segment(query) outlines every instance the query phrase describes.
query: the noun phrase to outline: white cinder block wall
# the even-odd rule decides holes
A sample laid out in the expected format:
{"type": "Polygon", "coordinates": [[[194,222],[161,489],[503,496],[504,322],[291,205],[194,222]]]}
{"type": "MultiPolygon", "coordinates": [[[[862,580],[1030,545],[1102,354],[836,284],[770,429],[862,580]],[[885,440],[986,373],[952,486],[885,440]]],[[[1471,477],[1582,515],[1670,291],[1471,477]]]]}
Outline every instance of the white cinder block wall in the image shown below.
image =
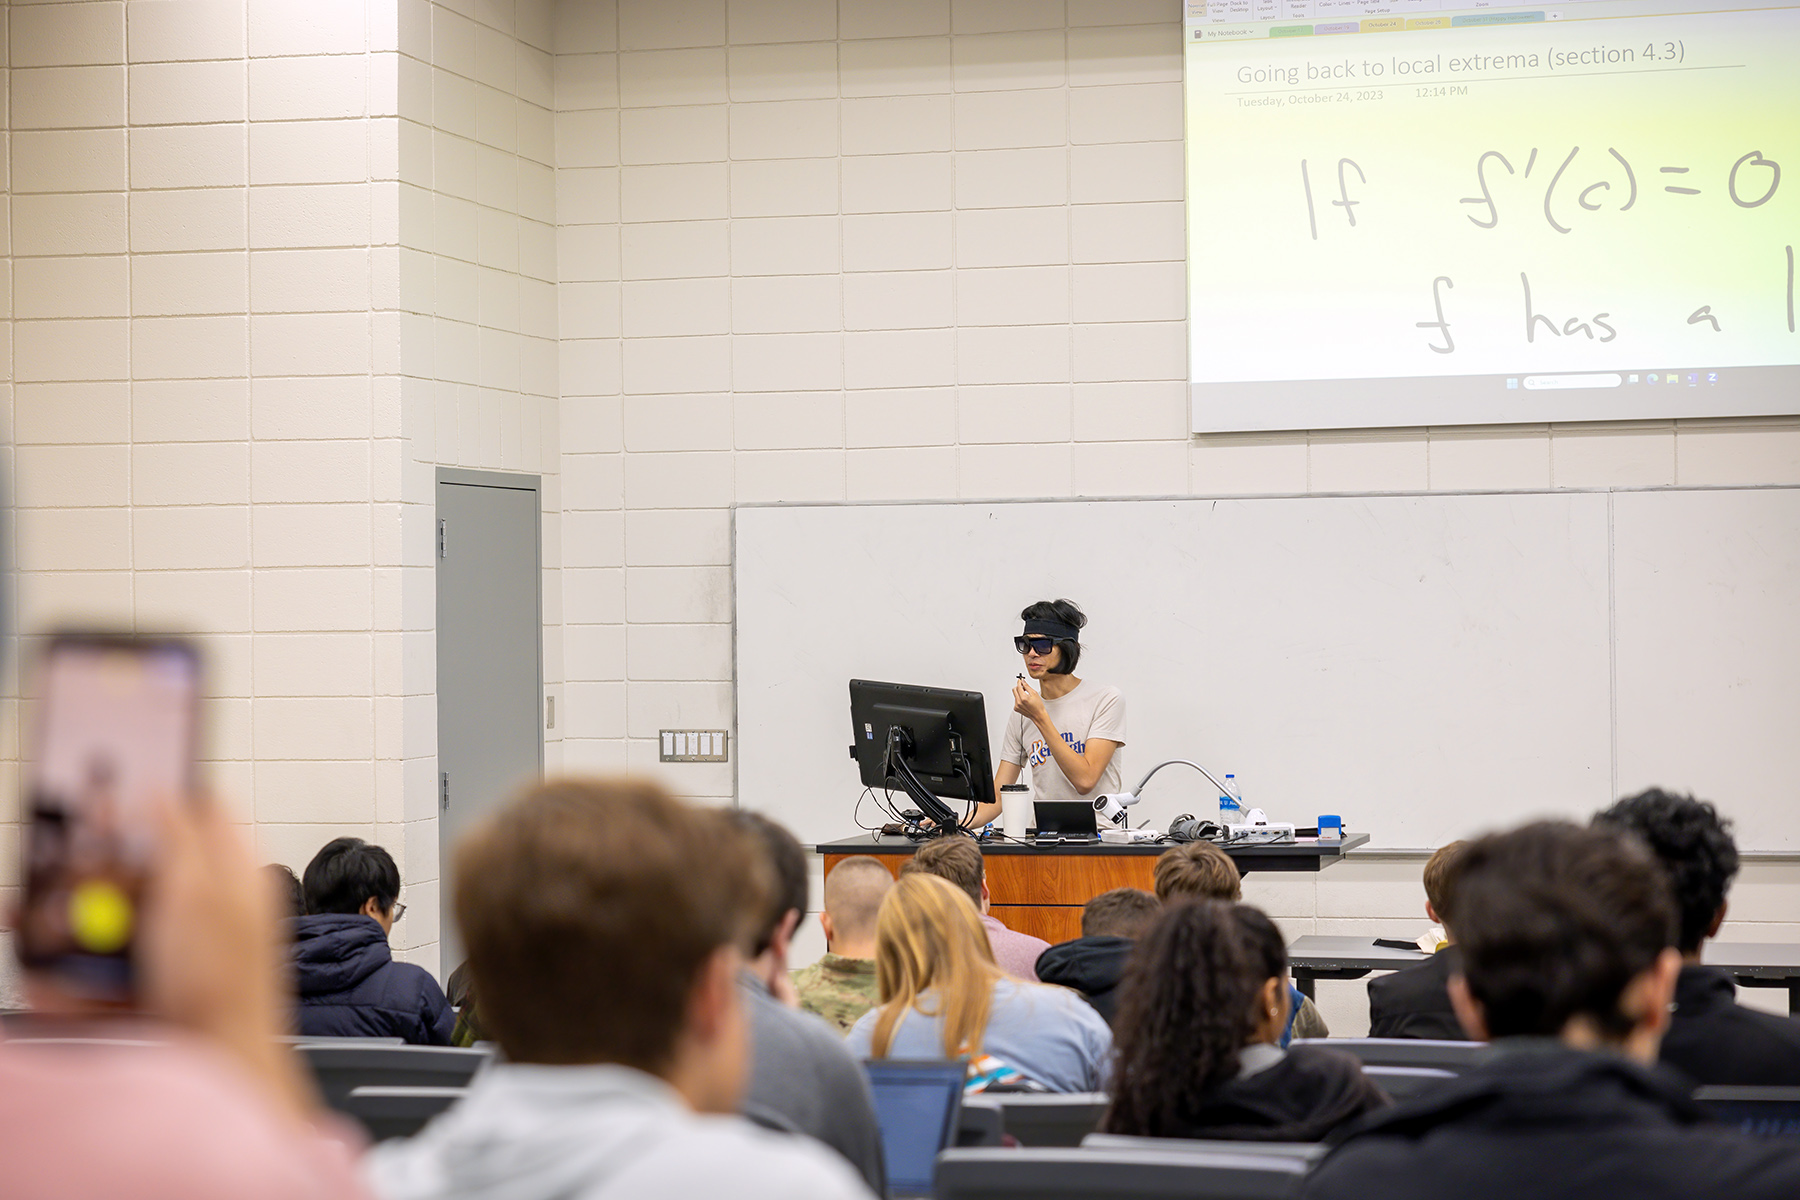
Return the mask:
{"type": "MultiPolygon", "coordinates": [[[[1721,422],[1198,438],[1185,436],[1179,4],[1170,0],[560,0],[80,0],[6,6],[6,363],[23,629],[71,618],[202,631],[213,659],[209,770],[255,828],[264,855],[297,864],[341,831],[381,838],[403,861],[411,910],[397,937],[409,957],[436,964],[433,470],[440,463],[544,475],[546,680],[567,688],[547,758],[575,769],[656,769],[685,794],[729,801],[729,768],[654,765],[656,728],[732,724],[728,528],[732,502],[1790,481],[1800,478],[1800,422],[1721,422]]],[[[1371,861],[1308,879],[1248,883],[1292,933],[1409,928],[1419,921],[1418,863],[1371,861]]],[[[1730,936],[1800,938],[1800,875],[1791,864],[1755,864],[1738,887],[1730,936]]],[[[17,787],[0,790],[0,903],[16,898],[17,787]]],[[[1340,1032],[1359,1026],[1360,987],[1324,984],[1321,999],[1340,1032]]],[[[16,758],[17,703],[0,700],[0,753],[16,758]]]]}
{"type": "MultiPolygon", "coordinates": [[[[17,196],[7,227],[21,267],[12,277],[11,428],[18,508],[21,629],[72,620],[201,632],[210,661],[208,768],[217,789],[254,821],[260,853],[300,868],[328,838],[351,832],[389,845],[402,865],[410,914],[394,938],[406,955],[435,966],[437,933],[432,520],[436,463],[545,474],[547,567],[555,580],[558,497],[549,0],[442,5],[416,0],[135,0],[7,6],[9,162],[17,196]]],[[[0,890],[15,885],[16,789],[9,788],[0,833],[0,890]]],[[[547,678],[557,679],[561,647],[550,637],[547,678]]],[[[546,587],[552,636],[560,586],[546,587]]]]}
{"type": "MultiPolygon", "coordinates": [[[[563,400],[567,765],[652,769],[658,727],[731,724],[728,505],[738,502],[1783,482],[1800,480],[1800,422],[1715,422],[1190,438],[1186,433],[1180,3],[1170,0],[565,0],[556,7],[556,103],[563,400]]],[[[1313,878],[1250,877],[1246,895],[1278,915],[1288,933],[1422,931],[1419,861],[1349,864],[1313,878]]],[[[1789,864],[1747,870],[1729,935],[1795,938],[1800,876],[1789,864]]],[[[1339,1033],[1367,1028],[1361,984],[1322,984],[1321,1001],[1339,1033]]],[[[687,794],[729,798],[729,771],[676,765],[666,777],[687,794]]]]}
{"type": "MultiPolygon", "coordinates": [[[[397,544],[403,599],[397,664],[403,681],[389,703],[400,738],[382,763],[404,824],[409,903],[424,918],[407,933],[414,960],[437,967],[438,865],[435,667],[435,468],[447,465],[539,475],[542,481],[544,675],[550,695],[561,692],[561,530],[552,100],[551,0],[482,0],[476,4],[405,0],[398,8],[397,213],[399,236],[395,277],[402,423],[397,544]]],[[[561,728],[546,731],[548,767],[558,767],[561,728]]]]}

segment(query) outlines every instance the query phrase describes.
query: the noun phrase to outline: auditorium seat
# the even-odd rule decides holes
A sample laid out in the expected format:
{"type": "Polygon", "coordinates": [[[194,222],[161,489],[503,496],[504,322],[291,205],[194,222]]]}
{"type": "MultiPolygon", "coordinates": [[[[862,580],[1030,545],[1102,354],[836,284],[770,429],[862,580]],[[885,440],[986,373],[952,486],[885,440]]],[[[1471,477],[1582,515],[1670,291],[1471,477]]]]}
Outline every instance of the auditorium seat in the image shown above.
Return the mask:
{"type": "Polygon", "coordinates": [[[1296,1039],[1293,1046],[1313,1046],[1344,1051],[1356,1056],[1365,1066],[1437,1068],[1459,1074],[1473,1065],[1486,1051],[1487,1043],[1443,1040],[1364,1038],[1327,1038],[1323,1039],[1296,1039]]]}
{"type": "Polygon", "coordinates": [[[1270,1154],[1227,1152],[1210,1153],[1156,1149],[1111,1150],[1076,1148],[948,1149],[937,1157],[936,1200],[1251,1200],[1284,1200],[1295,1195],[1309,1164],[1301,1158],[1270,1154]]]}
{"type": "Polygon", "coordinates": [[[1143,1137],[1093,1132],[1083,1139],[1082,1146],[1087,1149],[1124,1151],[1157,1150],[1203,1154],[1235,1154],[1240,1153],[1293,1159],[1311,1165],[1323,1158],[1329,1148],[1321,1142],[1266,1142],[1143,1137]]]}
{"type": "Polygon", "coordinates": [[[294,1049],[310,1066],[325,1103],[334,1110],[348,1112],[347,1104],[353,1089],[366,1086],[399,1087],[465,1087],[492,1056],[486,1051],[453,1047],[382,1044],[370,1039],[355,1039],[355,1043],[301,1042],[294,1049]]]}
{"type": "Polygon", "coordinates": [[[1429,1091],[1457,1077],[1458,1072],[1438,1067],[1388,1066],[1365,1064],[1364,1075],[1396,1101],[1408,1099],[1429,1091]]]}
{"type": "Polygon", "coordinates": [[[349,1093],[343,1111],[360,1123],[373,1142],[408,1137],[416,1133],[432,1118],[444,1111],[467,1094],[467,1088],[451,1087],[358,1086],[349,1093]]]}
{"type": "Polygon", "coordinates": [[[1022,1146],[1060,1147],[1078,1147],[1085,1136],[1095,1130],[1109,1103],[1109,1097],[1102,1093],[1045,1094],[1041,1093],[985,1093],[984,1098],[996,1101],[1001,1109],[1003,1132],[1022,1146]]]}

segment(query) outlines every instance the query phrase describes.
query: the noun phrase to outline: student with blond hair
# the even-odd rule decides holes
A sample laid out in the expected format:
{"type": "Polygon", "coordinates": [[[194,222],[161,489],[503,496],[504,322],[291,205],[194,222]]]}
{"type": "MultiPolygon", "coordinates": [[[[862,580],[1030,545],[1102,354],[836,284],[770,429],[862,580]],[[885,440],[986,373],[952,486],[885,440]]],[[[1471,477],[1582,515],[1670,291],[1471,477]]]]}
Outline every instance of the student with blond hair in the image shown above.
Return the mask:
{"type": "Polygon", "coordinates": [[[1113,1035],[1103,1019],[1074,991],[1009,978],[998,966],[974,905],[963,891],[941,877],[916,871],[901,877],[882,903],[877,919],[875,951],[880,1005],[860,1018],[846,1039],[852,1053],[866,1058],[997,1060],[1052,1092],[1083,1092],[1101,1089],[1109,1066],[1113,1035]]]}

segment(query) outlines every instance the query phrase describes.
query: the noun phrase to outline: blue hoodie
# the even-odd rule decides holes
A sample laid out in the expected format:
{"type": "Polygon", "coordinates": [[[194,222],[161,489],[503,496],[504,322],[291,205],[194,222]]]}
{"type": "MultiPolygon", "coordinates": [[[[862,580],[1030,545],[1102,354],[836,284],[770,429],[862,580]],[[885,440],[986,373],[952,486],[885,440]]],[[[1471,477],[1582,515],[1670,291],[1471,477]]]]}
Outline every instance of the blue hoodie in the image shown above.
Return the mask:
{"type": "Polygon", "coordinates": [[[412,1044],[449,1045],[455,1017],[435,979],[420,966],[393,961],[386,935],[374,918],[359,914],[321,914],[295,918],[293,950],[299,1001],[298,1030],[303,1036],[398,1037],[412,1044]]]}

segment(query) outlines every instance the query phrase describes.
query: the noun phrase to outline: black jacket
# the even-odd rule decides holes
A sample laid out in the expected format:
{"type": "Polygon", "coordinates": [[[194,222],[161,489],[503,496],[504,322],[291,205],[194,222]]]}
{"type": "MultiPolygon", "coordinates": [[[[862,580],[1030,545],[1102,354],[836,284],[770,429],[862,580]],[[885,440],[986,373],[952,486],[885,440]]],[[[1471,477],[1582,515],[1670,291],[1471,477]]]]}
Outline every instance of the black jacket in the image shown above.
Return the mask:
{"type": "Polygon", "coordinates": [[[1735,984],[1728,973],[1716,968],[1691,965],[1682,968],[1676,987],[1674,1014],[1662,1043],[1661,1061],[1680,1070],[1701,1085],[1800,1086],[1800,1021],[1740,1006],[1735,999],[1735,984]]]}
{"type": "Polygon", "coordinates": [[[1079,938],[1052,946],[1041,953],[1035,965],[1039,982],[1065,986],[1080,992],[1109,1025],[1113,1023],[1117,1007],[1116,990],[1123,976],[1134,941],[1124,937],[1099,936],[1079,938]]]}
{"type": "Polygon", "coordinates": [[[1419,963],[1371,980],[1368,985],[1371,1037],[1453,1040],[1468,1040],[1451,1006],[1446,986],[1454,963],[1453,950],[1446,948],[1419,963]]]}
{"type": "Polygon", "coordinates": [[[449,1045],[455,1017],[436,981],[422,967],[393,961],[386,936],[375,919],[359,914],[320,914],[294,920],[294,964],[299,997],[299,1033],[310,1036],[399,1036],[409,1043],[449,1045]]]}
{"type": "Polygon", "coordinates": [[[1389,1105],[1389,1098],[1365,1076],[1357,1059],[1341,1051],[1311,1046],[1290,1047],[1277,1062],[1249,1075],[1237,1077],[1205,1094],[1196,1108],[1159,1128],[1132,1128],[1112,1111],[1102,1126],[1107,1132],[1127,1135],[1247,1141],[1317,1142],[1338,1127],[1389,1105]]]}
{"type": "Polygon", "coordinates": [[[1573,1050],[1558,1043],[1498,1044],[1492,1058],[1459,1078],[1347,1130],[1340,1146],[1306,1179],[1301,1194],[1309,1200],[1446,1200],[1692,1200],[1715,1197],[1733,1200],[1791,1200],[1800,1194],[1800,1147],[1781,1139],[1753,1140],[1709,1121],[1686,1094],[1685,1082],[1669,1071],[1647,1069],[1616,1055],[1573,1050]]]}
{"type": "Polygon", "coordinates": [[[1357,1059],[1342,1051],[1312,1046],[1290,1047],[1280,1061],[1261,1071],[1231,1080],[1210,1093],[1199,1110],[1192,1114],[1186,1129],[1176,1131],[1173,1136],[1210,1139],[1315,1142],[1354,1119],[1388,1108],[1391,1100],[1365,1076],[1357,1059]]]}

